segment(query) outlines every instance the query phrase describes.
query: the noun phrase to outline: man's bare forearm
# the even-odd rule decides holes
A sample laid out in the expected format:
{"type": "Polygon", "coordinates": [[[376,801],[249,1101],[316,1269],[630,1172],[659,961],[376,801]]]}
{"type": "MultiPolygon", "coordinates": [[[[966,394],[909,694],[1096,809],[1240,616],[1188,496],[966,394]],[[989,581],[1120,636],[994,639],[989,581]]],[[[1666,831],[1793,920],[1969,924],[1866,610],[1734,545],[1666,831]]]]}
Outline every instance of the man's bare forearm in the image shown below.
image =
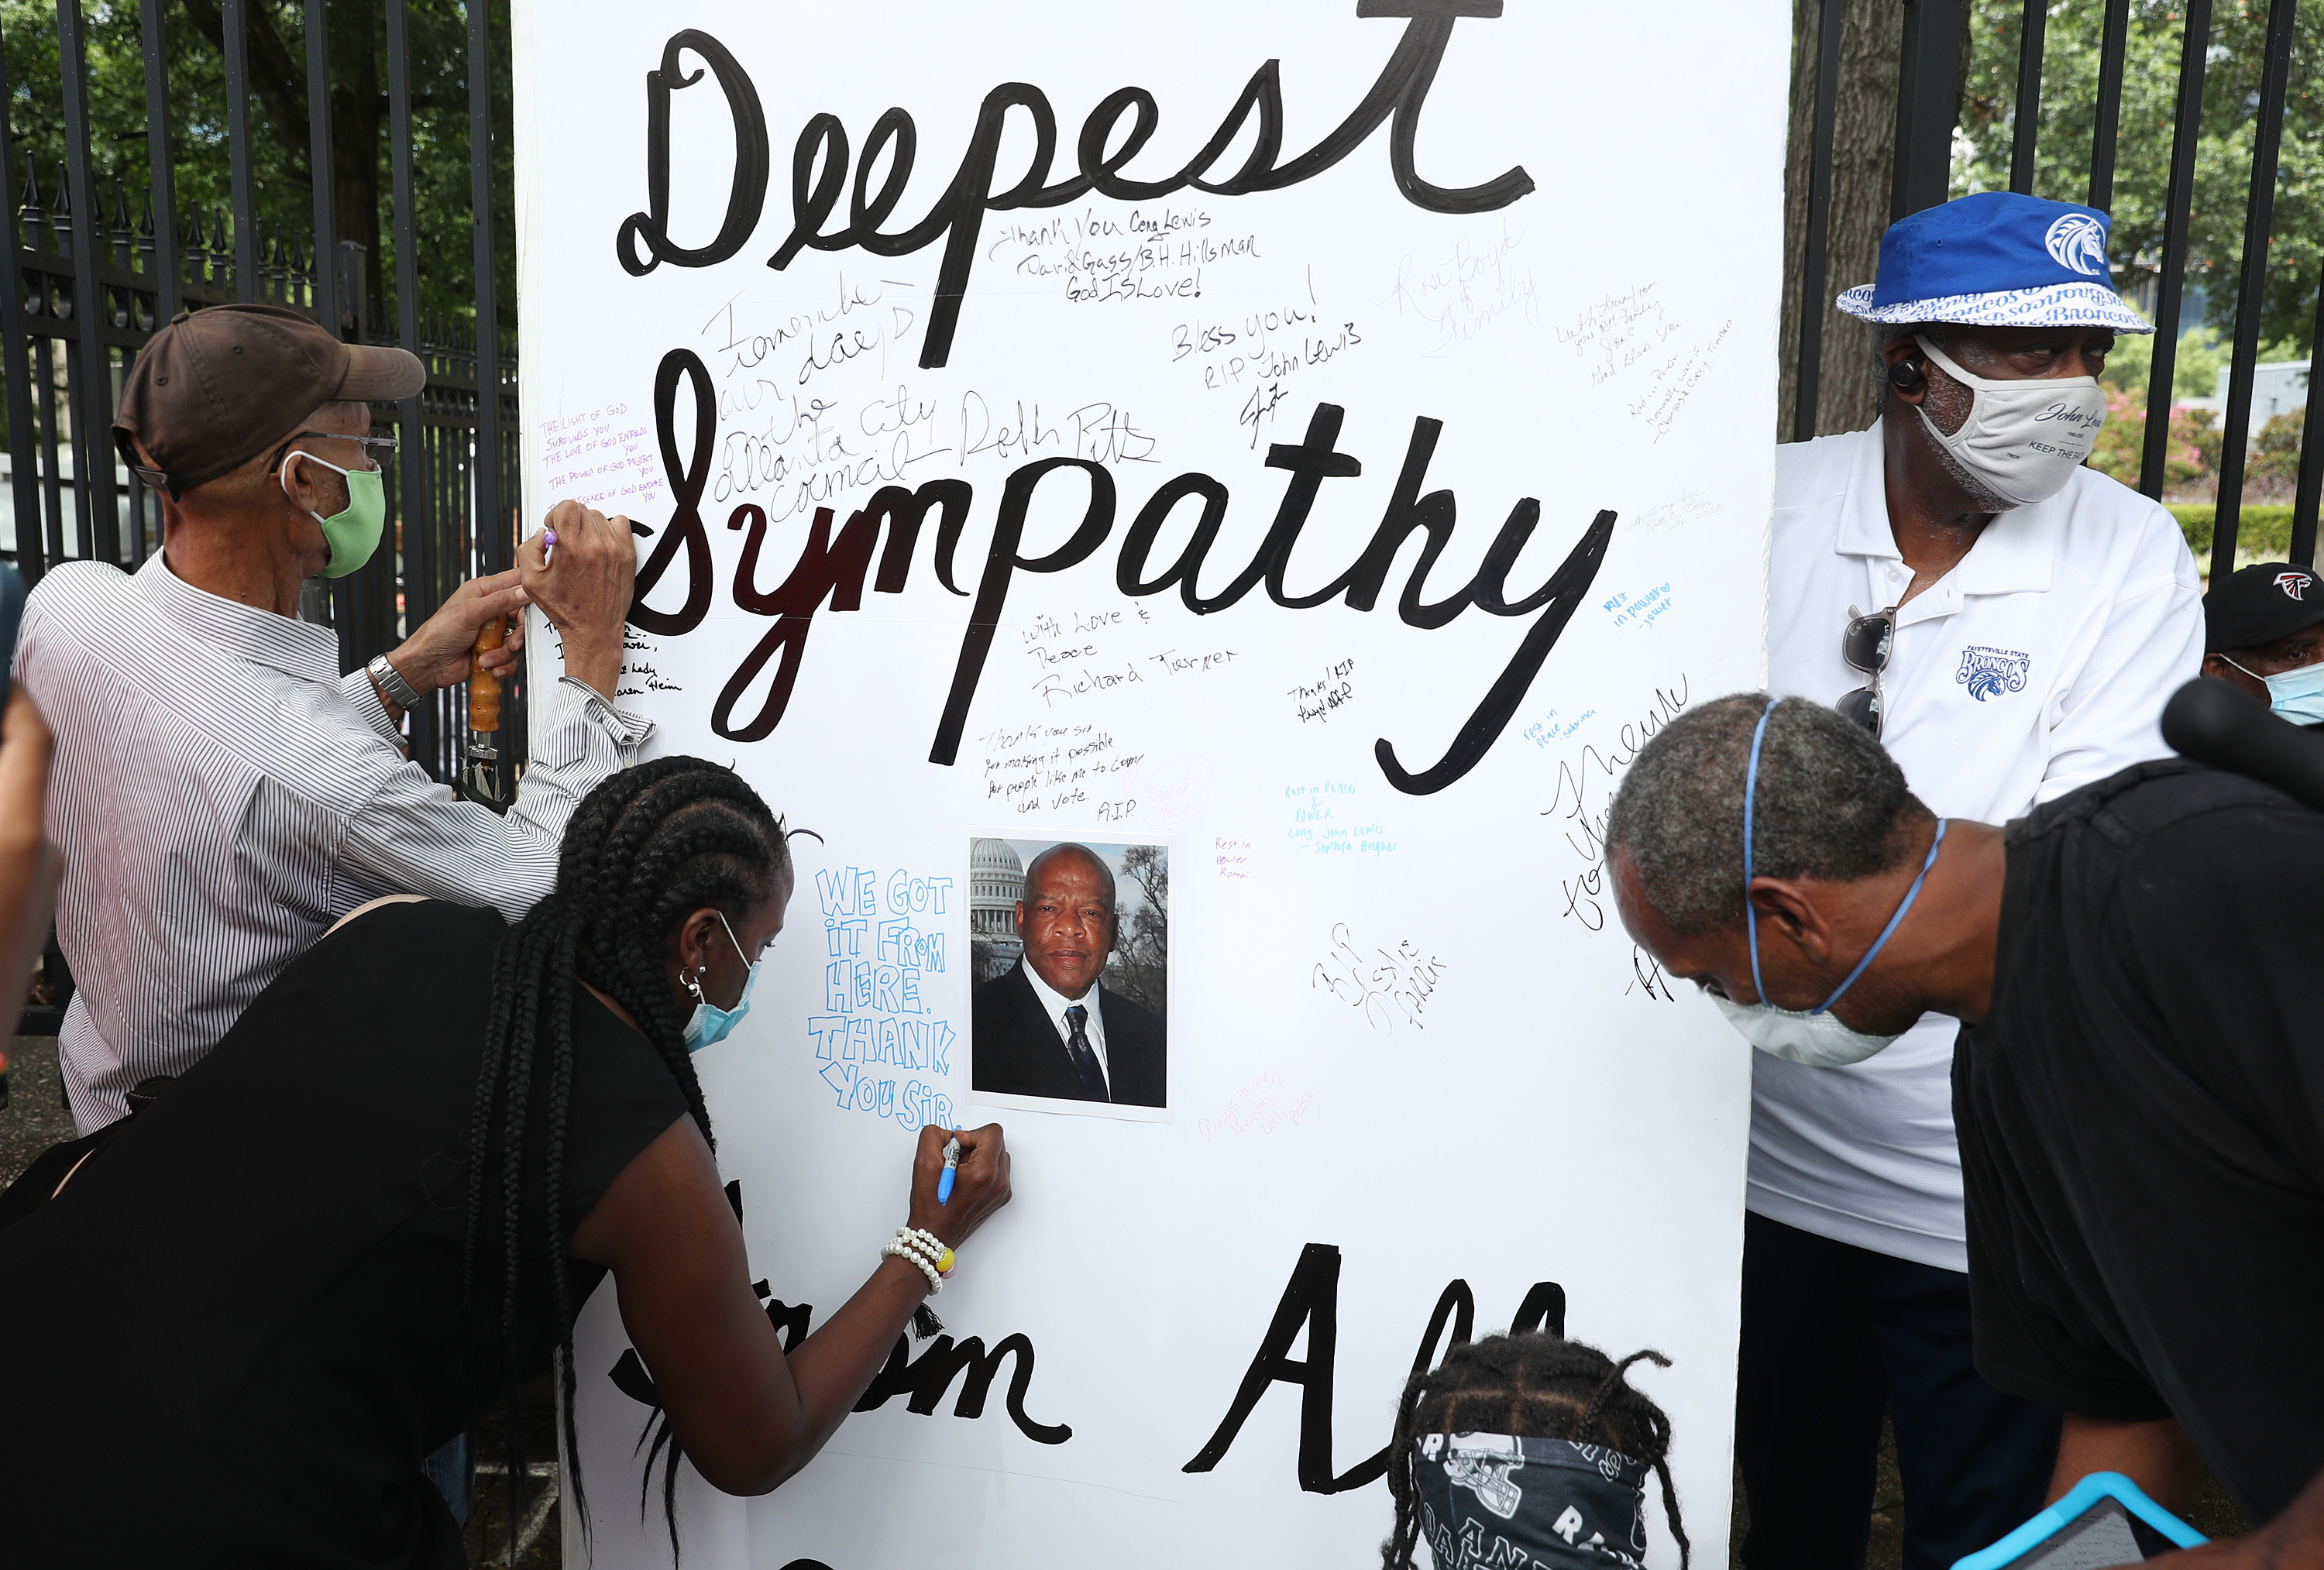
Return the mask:
{"type": "Polygon", "coordinates": [[[2057,1461],[2046,1499],[2052,1503],[2082,1478],[2095,1472],[2117,1472],[2130,1477],[2151,1499],[2183,1517],[2192,1505],[2203,1467],[2179,1422],[2172,1419],[2118,1423],[2070,1413],[2064,1414],[2057,1461]]]}
{"type": "Polygon", "coordinates": [[[563,656],[566,675],[591,687],[611,701],[616,696],[624,652],[619,626],[610,637],[567,638],[564,641],[563,656]]]}

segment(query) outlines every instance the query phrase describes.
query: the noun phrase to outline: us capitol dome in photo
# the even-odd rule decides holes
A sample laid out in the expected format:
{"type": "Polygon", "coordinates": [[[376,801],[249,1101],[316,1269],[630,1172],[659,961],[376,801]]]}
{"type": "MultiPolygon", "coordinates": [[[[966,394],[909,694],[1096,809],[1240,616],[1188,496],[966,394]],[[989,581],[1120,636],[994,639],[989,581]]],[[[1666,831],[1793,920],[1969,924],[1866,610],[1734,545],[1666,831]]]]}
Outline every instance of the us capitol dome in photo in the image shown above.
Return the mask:
{"type": "Polygon", "coordinates": [[[988,950],[996,970],[1004,970],[1016,963],[1023,950],[1015,927],[1014,911],[1024,887],[1024,866],[1019,855],[1001,839],[977,839],[972,843],[969,893],[970,936],[973,945],[988,950]]]}

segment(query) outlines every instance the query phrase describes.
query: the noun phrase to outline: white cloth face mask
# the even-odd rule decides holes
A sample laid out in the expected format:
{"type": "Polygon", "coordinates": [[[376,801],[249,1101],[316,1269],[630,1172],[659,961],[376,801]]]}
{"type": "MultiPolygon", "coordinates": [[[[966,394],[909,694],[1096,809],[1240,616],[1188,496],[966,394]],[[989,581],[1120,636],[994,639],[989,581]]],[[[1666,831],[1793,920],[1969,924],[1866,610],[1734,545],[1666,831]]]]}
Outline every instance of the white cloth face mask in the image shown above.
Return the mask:
{"type": "Polygon", "coordinates": [[[1914,342],[1931,360],[1972,392],[1971,411],[1958,431],[1948,436],[1929,415],[1925,402],[1919,407],[1920,417],[1933,437],[1996,497],[2014,506],[2037,503],[2060,492],[2088,456],[2107,415],[2106,395],[2094,377],[1995,381],[1978,377],[1960,368],[1924,337],[1916,336],[1914,342]]]}
{"type": "Polygon", "coordinates": [[[1895,1041],[1896,1036],[1867,1034],[1851,1030],[1827,1010],[1808,1012],[1783,1009],[1766,1004],[1743,1005],[1712,993],[1709,995],[1722,1015],[1754,1047],[1787,1060],[1815,1068],[1845,1067],[1865,1060],[1895,1041]]]}

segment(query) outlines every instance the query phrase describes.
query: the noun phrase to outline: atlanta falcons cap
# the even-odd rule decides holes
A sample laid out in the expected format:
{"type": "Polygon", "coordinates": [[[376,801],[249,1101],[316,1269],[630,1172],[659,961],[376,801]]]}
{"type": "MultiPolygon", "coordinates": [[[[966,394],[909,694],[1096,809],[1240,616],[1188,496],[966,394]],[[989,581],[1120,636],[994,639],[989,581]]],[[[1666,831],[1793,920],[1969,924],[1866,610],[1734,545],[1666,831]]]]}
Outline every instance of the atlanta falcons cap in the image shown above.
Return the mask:
{"type": "Polygon", "coordinates": [[[2222,583],[2215,583],[2204,599],[2207,653],[2258,647],[2324,620],[2324,587],[2315,574],[2285,562],[2254,564],[2234,573],[2222,583]]]}

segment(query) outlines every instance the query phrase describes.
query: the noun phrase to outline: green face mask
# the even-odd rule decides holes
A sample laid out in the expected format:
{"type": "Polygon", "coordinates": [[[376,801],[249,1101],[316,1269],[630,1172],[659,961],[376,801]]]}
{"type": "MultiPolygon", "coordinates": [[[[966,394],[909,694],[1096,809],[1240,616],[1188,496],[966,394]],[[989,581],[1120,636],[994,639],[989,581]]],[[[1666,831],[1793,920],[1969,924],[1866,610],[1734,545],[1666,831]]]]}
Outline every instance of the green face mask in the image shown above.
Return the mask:
{"type": "MultiPolygon", "coordinates": [[[[377,470],[354,471],[341,468],[302,450],[289,456],[311,461],[343,475],[347,481],[350,502],[345,510],[328,518],[309,511],[316,518],[330,550],[322,575],[331,578],[346,576],[364,565],[375,553],[382,537],[386,515],[383,473],[377,470]]],[[[286,493],[289,460],[284,464],[286,493]]]]}

